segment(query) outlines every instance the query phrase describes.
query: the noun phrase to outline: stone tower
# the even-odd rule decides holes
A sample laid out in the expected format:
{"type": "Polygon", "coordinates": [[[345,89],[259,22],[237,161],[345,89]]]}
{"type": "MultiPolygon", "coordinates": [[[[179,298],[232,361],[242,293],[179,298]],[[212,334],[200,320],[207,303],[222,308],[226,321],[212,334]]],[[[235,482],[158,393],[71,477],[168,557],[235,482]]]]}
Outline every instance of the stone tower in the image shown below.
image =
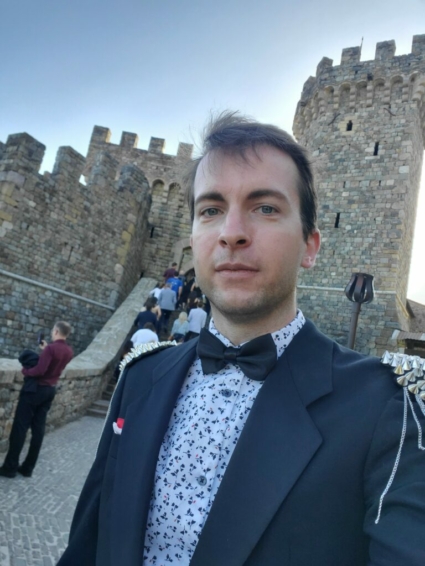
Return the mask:
{"type": "Polygon", "coordinates": [[[313,158],[320,204],[319,219],[323,242],[317,265],[313,270],[302,272],[298,292],[299,304],[322,330],[342,343],[346,343],[350,316],[350,306],[343,292],[353,272],[366,272],[375,276],[375,302],[363,307],[357,335],[356,348],[366,353],[381,353],[387,346],[394,329],[409,330],[409,313],[406,307],[406,297],[425,136],[425,34],[413,37],[412,53],[395,57],[395,41],[377,43],[375,59],[371,61],[360,61],[361,47],[343,49],[340,65],[334,67],[331,59],[323,58],[317,68],[316,77],[310,77],[305,83],[295,117],[293,130],[297,140],[308,148],[313,158]]]}

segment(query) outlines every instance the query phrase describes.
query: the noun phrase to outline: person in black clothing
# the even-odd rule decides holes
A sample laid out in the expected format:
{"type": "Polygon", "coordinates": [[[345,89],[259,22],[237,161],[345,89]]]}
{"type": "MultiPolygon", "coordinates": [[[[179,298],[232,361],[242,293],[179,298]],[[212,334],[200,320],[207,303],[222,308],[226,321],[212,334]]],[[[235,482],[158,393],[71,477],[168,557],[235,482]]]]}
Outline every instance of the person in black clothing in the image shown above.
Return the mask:
{"type": "Polygon", "coordinates": [[[157,305],[157,300],[153,297],[149,297],[146,301],[144,306],[146,310],[143,310],[139,313],[134,321],[134,326],[136,326],[138,330],[143,328],[146,323],[152,323],[157,329],[158,319],[156,313],[152,311],[157,305]]]}

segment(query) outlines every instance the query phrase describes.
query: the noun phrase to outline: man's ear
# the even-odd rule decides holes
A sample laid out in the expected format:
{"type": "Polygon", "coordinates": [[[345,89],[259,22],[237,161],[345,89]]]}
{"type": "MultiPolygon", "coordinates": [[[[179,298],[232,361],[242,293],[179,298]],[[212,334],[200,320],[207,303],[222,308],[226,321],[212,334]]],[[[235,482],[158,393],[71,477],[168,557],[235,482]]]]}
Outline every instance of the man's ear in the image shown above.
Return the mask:
{"type": "Polygon", "coordinates": [[[316,228],[308,237],[306,244],[306,246],[301,263],[301,266],[307,269],[312,268],[315,264],[316,257],[318,252],[319,252],[321,239],[320,231],[316,228]]]}

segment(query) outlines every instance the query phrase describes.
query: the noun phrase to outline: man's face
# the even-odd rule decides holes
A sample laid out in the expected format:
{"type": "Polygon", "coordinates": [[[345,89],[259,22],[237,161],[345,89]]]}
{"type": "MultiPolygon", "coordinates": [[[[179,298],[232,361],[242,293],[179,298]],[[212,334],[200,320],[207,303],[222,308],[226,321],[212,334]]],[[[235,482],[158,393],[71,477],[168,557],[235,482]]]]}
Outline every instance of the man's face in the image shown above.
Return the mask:
{"type": "Polygon", "coordinates": [[[271,147],[264,146],[257,148],[257,156],[252,150],[247,153],[247,160],[218,152],[207,155],[200,164],[197,171],[194,190],[195,212],[191,238],[197,282],[211,302],[214,316],[216,310],[227,319],[239,324],[249,321],[264,319],[280,310],[290,321],[295,314],[295,293],[297,276],[300,266],[308,268],[313,266],[320,242],[319,232],[314,232],[305,243],[303,236],[297,187],[298,174],[295,164],[287,155],[271,147]]]}

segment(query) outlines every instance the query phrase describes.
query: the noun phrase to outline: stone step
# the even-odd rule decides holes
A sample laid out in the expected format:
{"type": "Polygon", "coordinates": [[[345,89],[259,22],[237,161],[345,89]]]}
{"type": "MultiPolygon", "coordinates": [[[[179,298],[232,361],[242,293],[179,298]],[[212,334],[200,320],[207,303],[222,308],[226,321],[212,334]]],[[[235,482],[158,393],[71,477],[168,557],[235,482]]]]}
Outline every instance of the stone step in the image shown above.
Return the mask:
{"type": "Polygon", "coordinates": [[[108,411],[98,410],[91,407],[87,410],[87,415],[90,416],[92,416],[100,418],[105,419],[107,412],[108,411]]]}
{"type": "Polygon", "coordinates": [[[96,401],[90,406],[92,407],[100,410],[101,409],[105,409],[107,412],[107,410],[109,406],[109,401],[107,400],[101,399],[96,401]]]}

